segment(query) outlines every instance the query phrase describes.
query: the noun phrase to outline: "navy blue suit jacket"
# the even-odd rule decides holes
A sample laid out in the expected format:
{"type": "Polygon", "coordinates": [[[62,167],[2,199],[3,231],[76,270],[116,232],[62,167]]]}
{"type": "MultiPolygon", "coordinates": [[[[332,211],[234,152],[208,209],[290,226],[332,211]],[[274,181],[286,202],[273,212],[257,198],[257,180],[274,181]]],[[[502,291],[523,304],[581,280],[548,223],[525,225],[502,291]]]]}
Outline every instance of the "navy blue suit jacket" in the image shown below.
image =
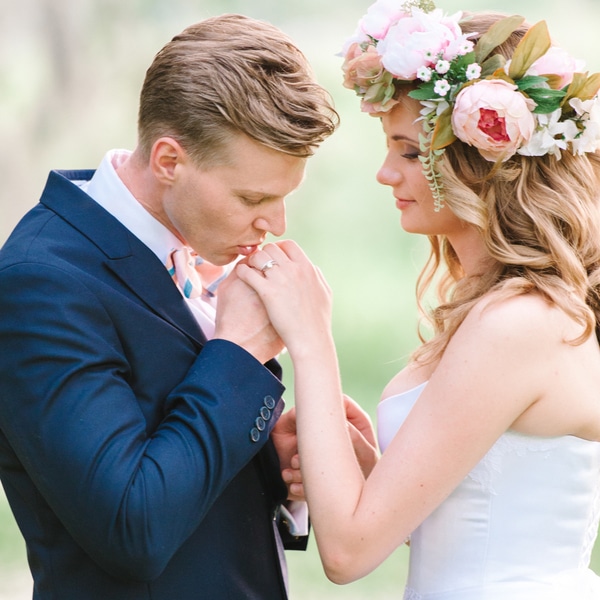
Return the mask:
{"type": "Polygon", "coordinates": [[[173,600],[282,599],[286,597],[272,525],[279,506],[287,491],[280,477],[278,459],[268,435],[283,408],[283,389],[275,360],[264,366],[235,344],[205,338],[163,265],[146,246],[68,179],[90,179],[92,171],[51,173],[39,204],[24,217],[0,252],[0,475],[10,504],[27,544],[28,558],[34,579],[34,598],[41,600],[173,600]],[[264,430],[253,430],[260,413],[267,417],[264,430]]]}

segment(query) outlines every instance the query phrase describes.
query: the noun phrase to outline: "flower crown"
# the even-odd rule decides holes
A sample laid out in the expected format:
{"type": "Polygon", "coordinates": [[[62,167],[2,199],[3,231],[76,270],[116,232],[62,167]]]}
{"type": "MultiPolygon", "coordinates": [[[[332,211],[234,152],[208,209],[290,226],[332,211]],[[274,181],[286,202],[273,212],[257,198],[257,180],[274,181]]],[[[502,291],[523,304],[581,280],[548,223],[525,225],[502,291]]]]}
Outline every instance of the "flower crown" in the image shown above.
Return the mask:
{"type": "Polygon", "coordinates": [[[429,0],[377,0],[359,22],[358,29],[344,46],[344,86],[354,90],[361,99],[362,111],[380,116],[396,104],[397,84],[413,83],[413,88],[407,95],[421,102],[424,134],[420,136],[421,162],[434,197],[436,211],[443,207],[443,185],[436,163],[448,145],[458,139],[477,148],[485,159],[494,162],[504,162],[516,153],[527,156],[553,155],[560,159],[562,150],[568,149],[577,156],[600,148],[600,73],[588,76],[581,61],[574,60],[563,50],[552,45],[544,20],[531,27],[519,43],[509,61],[492,51],[506,40],[525,20],[520,15],[501,18],[474,43],[470,38],[479,34],[464,34],[461,30],[462,13],[447,16],[429,0]]]}

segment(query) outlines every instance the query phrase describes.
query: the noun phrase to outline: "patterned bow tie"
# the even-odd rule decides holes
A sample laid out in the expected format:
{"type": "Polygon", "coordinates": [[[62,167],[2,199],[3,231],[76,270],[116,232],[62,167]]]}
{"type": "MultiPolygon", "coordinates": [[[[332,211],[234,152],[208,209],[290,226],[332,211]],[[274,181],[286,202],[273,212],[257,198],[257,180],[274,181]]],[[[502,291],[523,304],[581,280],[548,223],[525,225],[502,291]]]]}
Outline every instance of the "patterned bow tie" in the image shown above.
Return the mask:
{"type": "Polygon", "coordinates": [[[226,277],[227,273],[224,267],[216,266],[203,259],[190,248],[185,246],[181,248],[173,250],[167,259],[166,267],[173,280],[182,293],[184,297],[190,299],[202,296],[209,298],[215,297],[219,283],[226,277]]]}

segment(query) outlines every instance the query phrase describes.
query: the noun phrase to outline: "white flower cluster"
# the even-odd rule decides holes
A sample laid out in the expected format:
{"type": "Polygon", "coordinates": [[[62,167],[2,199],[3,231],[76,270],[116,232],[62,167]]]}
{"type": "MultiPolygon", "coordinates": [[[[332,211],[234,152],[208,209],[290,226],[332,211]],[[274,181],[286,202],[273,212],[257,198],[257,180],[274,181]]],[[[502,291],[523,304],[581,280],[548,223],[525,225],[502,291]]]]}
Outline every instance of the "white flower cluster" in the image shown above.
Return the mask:
{"type": "Polygon", "coordinates": [[[574,119],[561,121],[562,110],[558,109],[548,114],[537,114],[537,126],[528,143],[518,149],[518,153],[527,156],[542,156],[546,154],[551,154],[557,158],[561,158],[561,151],[567,149],[570,143],[573,154],[580,155],[590,152],[594,152],[600,148],[600,96],[592,99],[583,101],[575,97],[568,102],[578,116],[574,119]]]}

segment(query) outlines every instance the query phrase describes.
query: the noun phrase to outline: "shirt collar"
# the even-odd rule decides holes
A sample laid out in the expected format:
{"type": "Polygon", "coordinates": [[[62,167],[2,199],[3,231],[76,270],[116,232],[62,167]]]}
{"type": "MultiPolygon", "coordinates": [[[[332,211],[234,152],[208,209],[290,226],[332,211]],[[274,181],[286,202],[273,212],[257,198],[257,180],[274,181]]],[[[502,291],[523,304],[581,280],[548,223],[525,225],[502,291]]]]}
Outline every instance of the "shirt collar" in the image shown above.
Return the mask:
{"type": "Polygon", "coordinates": [[[180,249],[183,245],[179,239],[145,209],[143,205],[135,198],[119,177],[116,170],[132,153],[127,150],[112,150],[107,152],[91,180],[81,184],[82,189],[155,253],[161,262],[165,264],[168,256],[173,249],[180,249]]]}

